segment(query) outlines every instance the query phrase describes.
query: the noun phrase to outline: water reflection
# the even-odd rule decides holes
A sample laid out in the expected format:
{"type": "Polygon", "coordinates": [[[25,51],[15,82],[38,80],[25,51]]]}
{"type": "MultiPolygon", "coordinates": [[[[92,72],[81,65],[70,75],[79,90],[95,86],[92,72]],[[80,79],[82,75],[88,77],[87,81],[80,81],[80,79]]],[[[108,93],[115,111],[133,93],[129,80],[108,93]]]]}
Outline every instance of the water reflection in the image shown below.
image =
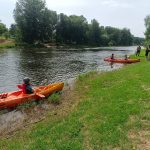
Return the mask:
{"type": "Polygon", "coordinates": [[[110,51],[90,50],[71,50],[71,51],[66,49],[62,50],[42,49],[11,49],[7,50],[1,50],[0,53],[0,93],[9,91],[16,90],[16,85],[22,82],[22,79],[27,76],[32,80],[33,85],[36,85],[52,83],[58,81],[65,81],[72,78],[76,77],[78,74],[87,72],[91,70],[108,71],[118,68],[122,66],[122,64],[113,64],[113,65],[107,62],[104,62],[103,59],[109,56],[113,53],[118,56],[124,56],[125,54],[129,54],[133,53],[133,50],[127,51],[114,51],[108,50],[110,51]]]}

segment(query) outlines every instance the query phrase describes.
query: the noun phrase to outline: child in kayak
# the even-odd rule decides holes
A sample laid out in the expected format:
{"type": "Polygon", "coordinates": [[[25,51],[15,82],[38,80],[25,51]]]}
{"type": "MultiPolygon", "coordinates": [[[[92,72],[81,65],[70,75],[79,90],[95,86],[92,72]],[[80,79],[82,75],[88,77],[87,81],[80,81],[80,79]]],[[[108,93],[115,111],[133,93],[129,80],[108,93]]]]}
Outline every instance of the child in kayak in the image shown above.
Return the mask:
{"type": "Polygon", "coordinates": [[[114,54],[112,54],[110,58],[113,60],[114,60],[114,54]]]}
{"type": "Polygon", "coordinates": [[[34,93],[34,89],[33,91],[32,87],[30,83],[30,79],[28,78],[24,78],[23,80],[23,84],[22,85],[18,85],[18,88],[23,90],[21,91],[25,94],[30,94],[34,93]]]}
{"type": "Polygon", "coordinates": [[[128,60],[129,56],[128,58],[128,55],[125,55],[125,60],[128,60]]]}

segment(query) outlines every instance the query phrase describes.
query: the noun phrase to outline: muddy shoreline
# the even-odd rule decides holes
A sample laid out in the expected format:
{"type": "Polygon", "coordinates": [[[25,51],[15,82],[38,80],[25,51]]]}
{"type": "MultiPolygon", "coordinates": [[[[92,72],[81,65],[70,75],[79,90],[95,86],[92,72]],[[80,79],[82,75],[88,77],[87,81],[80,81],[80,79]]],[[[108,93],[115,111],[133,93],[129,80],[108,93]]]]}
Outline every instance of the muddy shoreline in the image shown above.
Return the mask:
{"type": "MultiPolygon", "coordinates": [[[[73,79],[66,82],[61,97],[60,104],[56,105],[56,104],[49,103],[45,98],[42,103],[28,108],[19,108],[19,107],[14,110],[10,111],[5,110],[1,111],[0,118],[0,139],[1,137],[6,138],[8,138],[14,135],[17,131],[22,130],[25,128],[29,127],[29,125],[34,124],[43,120],[44,120],[48,113],[49,113],[53,116],[54,114],[55,116],[64,110],[67,105],[70,105],[71,99],[71,95],[74,88],[74,85],[75,79],[73,79]]],[[[65,113],[65,112],[66,111],[62,112],[65,113]]]]}

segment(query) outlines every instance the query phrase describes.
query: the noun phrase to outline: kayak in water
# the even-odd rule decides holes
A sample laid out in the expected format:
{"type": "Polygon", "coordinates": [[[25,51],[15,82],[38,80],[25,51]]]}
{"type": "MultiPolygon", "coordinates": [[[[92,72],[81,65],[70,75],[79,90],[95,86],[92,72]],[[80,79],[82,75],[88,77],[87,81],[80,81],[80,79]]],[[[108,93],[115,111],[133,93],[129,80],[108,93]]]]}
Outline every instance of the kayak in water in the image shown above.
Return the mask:
{"type": "Polygon", "coordinates": [[[112,62],[117,63],[135,63],[140,62],[140,59],[117,59],[105,58],[104,61],[112,62]]]}
{"type": "Polygon", "coordinates": [[[58,82],[60,83],[56,83],[45,86],[41,86],[34,88],[34,93],[32,94],[25,94],[21,91],[17,91],[6,93],[4,93],[0,94],[0,109],[11,108],[13,108],[19,105],[33,100],[37,100],[47,97],[52,94],[56,92],[62,91],[63,87],[64,87],[64,83],[62,82],[58,82]]]}

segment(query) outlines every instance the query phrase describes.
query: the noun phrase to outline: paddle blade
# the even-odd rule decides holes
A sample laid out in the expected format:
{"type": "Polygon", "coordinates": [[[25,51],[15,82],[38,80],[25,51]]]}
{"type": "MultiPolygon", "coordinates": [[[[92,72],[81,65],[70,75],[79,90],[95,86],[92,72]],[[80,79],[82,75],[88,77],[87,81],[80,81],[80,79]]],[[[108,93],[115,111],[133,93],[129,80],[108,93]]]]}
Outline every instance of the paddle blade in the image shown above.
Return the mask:
{"type": "Polygon", "coordinates": [[[45,96],[39,93],[36,93],[34,94],[40,98],[45,98],[45,96]]]}

